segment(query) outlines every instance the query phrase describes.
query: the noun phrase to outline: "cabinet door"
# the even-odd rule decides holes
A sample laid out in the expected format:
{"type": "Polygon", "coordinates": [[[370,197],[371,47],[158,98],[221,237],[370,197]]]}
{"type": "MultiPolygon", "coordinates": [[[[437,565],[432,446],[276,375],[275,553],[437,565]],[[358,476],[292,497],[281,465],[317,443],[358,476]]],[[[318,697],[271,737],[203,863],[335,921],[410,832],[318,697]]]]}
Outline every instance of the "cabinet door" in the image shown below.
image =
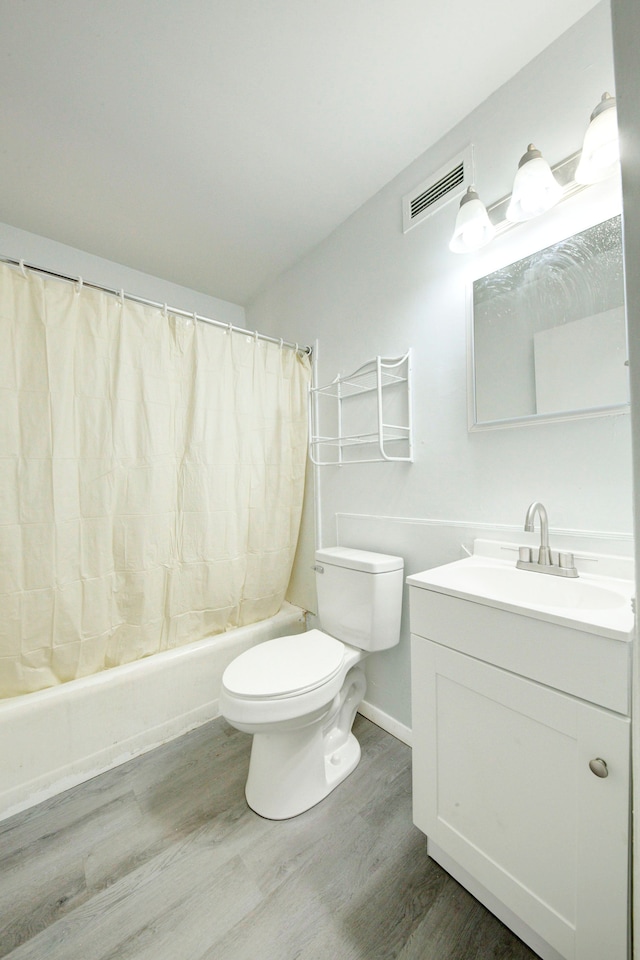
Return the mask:
{"type": "Polygon", "coordinates": [[[445,852],[563,956],[577,960],[623,960],[627,957],[629,721],[625,718],[415,636],[412,642],[414,803],[414,822],[445,852]],[[608,776],[600,779],[590,771],[589,761],[601,757],[607,764],[608,776]]]}

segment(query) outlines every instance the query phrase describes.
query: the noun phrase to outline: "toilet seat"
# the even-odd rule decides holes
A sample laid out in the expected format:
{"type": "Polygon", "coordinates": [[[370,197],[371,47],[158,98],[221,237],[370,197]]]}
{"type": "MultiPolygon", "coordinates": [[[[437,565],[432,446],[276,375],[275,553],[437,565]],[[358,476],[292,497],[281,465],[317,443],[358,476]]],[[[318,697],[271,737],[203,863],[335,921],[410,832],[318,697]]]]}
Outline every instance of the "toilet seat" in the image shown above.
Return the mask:
{"type": "Polygon", "coordinates": [[[345,647],[342,642],[318,630],[312,630],[307,633],[277,638],[259,644],[240,655],[226,668],[222,680],[223,689],[234,698],[248,701],[278,699],[294,697],[310,692],[329,683],[341,673],[345,657],[345,647]]]}

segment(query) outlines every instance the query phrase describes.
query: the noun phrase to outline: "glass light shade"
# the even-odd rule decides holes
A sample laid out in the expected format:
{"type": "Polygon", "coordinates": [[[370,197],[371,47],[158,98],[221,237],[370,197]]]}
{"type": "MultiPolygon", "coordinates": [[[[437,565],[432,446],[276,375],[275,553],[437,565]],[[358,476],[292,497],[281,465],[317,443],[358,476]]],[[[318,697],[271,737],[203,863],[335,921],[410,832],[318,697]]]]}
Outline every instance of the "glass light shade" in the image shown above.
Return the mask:
{"type": "Polygon", "coordinates": [[[513,187],[512,195],[506,214],[507,221],[516,222],[527,221],[544,213],[559,201],[563,193],[562,188],[555,178],[548,164],[534,145],[530,144],[527,151],[520,160],[513,187]]]}
{"type": "Polygon", "coordinates": [[[583,184],[592,184],[603,180],[614,174],[618,168],[619,158],[619,145],[615,99],[606,93],[591,115],[591,121],[585,135],[581,156],[575,175],[576,182],[583,184]]]}
{"type": "Polygon", "coordinates": [[[465,253],[474,251],[489,243],[495,234],[495,228],[490,220],[486,209],[474,188],[470,186],[461,201],[453,234],[449,246],[451,251],[457,253],[465,253]]]}

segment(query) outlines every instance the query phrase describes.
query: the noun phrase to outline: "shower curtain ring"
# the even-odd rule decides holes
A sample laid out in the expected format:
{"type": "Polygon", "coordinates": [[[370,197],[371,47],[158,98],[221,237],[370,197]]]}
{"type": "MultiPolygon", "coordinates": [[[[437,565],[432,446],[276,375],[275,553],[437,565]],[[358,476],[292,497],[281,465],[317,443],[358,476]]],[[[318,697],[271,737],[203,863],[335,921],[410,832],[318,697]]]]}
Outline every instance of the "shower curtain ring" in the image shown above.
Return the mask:
{"type": "Polygon", "coordinates": [[[81,293],[83,286],[83,279],[80,275],[79,277],[75,287],[75,294],[78,295],[81,293]]]}
{"type": "Polygon", "coordinates": [[[167,303],[163,303],[163,315],[165,320],[168,319],[168,312],[167,303]]]}
{"type": "Polygon", "coordinates": [[[282,350],[284,341],[283,338],[280,338],[279,345],[281,350],[282,350]]]}
{"type": "Polygon", "coordinates": [[[25,268],[25,264],[24,259],[19,260],[19,265],[21,272],[25,279],[29,279],[25,268]]]}
{"type": "Polygon", "coordinates": [[[230,335],[232,334],[233,330],[233,324],[231,323],[230,322],[227,326],[227,330],[226,332],[230,335]]]}
{"type": "Polygon", "coordinates": [[[119,296],[120,298],[120,305],[123,309],[125,304],[124,305],[125,297],[124,290],[125,289],[121,288],[119,296]]]}

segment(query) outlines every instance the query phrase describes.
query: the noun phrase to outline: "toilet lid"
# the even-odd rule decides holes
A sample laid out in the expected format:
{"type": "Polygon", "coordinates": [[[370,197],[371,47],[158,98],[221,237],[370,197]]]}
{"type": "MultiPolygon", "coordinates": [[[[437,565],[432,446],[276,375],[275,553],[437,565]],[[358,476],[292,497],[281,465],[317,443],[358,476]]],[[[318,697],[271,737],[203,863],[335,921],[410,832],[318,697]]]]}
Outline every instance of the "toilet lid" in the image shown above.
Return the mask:
{"type": "Polygon", "coordinates": [[[306,633],[273,639],[259,644],[237,657],[225,670],[222,681],[225,689],[232,695],[247,698],[263,698],[293,696],[320,686],[338,674],[344,659],[344,644],[318,630],[313,630],[306,633]]]}

